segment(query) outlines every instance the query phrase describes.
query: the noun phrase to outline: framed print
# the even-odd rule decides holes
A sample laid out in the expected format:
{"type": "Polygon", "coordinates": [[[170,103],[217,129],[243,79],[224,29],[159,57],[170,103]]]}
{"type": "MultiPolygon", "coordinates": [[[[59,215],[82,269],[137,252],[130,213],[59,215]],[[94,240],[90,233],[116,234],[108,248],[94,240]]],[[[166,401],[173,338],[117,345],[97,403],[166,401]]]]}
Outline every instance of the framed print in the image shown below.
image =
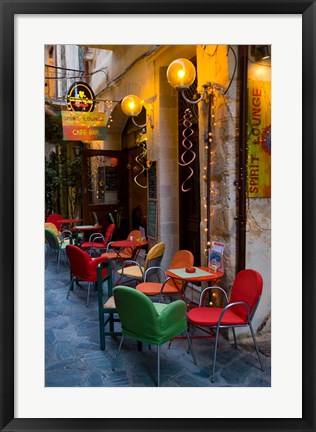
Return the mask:
{"type": "MultiPolygon", "coordinates": [[[[252,430],[315,430],[314,296],[314,262],[315,76],[315,1],[203,1],[199,2],[123,1],[19,1],[1,0],[1,182],[0,201],[1,223],[1,337],[0,425],[2,431],[135,430],[252,430]],[[266,197],[272,187],[272,210],[273,241],[272,254],[272,306],[273,314],[271,385],[267,388],[186,387],[150,389],[142,388],[46,386],[44,365],[44,277],[45,259],[43,251],[42,221],[44,209],[44,113],[43,106],[44,47],[48,44],[143,44],[148,41],[153,44],[203,44],[212,37],[219,43],[242,45],[267,42],[274,50],[276,60],[271,82],[273,129],[277,144],[272,165],[272,181],[268,192],[262,186],[261,195],[266,197]]],[[[98,173],[103,183],[115,174],[115,184],[109,192],[117,190],[116,171],[111,164],[98,173]]],[[[154,198],[158,209],[161,175],[157,175],[154,198]]],[[[267,151],[271,125],[267,123],[264,132],[267,151]]],[[[60,354],[61,358],[69,354],[66,348],[60,354]]],[[[155,237],[160,227],[155,220],[155,237]]],[[[98,125],[92,132],[97,133],[103,128],[98,125]]],[[[155,206],[155,218],[160,218],[155,206]]]]}

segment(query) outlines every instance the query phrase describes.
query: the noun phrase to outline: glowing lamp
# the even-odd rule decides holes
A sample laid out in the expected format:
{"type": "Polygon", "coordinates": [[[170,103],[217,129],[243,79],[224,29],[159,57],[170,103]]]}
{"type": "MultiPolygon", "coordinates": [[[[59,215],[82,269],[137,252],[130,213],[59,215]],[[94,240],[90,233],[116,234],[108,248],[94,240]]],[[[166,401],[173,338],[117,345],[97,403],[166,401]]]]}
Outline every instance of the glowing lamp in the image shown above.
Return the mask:
{"type": "Polygon", "coordinates": [[[143,106],[141,99],[138,96],[134,95],[128,95],[122,100],[121,105],[121,107],[124,114],[130,117],[138,116],[142,110],[143,106]]]}
{"type": "Polygon", "coordinates": [[[173,87],[178,90],[183,90],[187,89],[191,86],[194,81],[196,77],[196,71],[194,66],[190,60],[184,58],[180,58],[173,61],[169,66],[167,70],[167,77],[169,84],[173,87]]]}

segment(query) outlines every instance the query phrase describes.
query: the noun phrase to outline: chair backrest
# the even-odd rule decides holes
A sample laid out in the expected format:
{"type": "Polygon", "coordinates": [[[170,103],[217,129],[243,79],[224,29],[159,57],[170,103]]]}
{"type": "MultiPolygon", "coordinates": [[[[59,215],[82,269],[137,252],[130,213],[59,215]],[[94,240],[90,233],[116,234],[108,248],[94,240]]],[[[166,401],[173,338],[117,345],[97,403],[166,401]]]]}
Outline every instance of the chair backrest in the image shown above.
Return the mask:
{"type": "Polygon", "coordinates": [[[91,212],[93,213],[93,217],[95,225],[99,225],[99,222],[98,217],[96,212],[91,212]]]}
{"type": "Polygon", "coordinates": [[[63,216],[59,214],[52,214],[46,218],[46,222],[52,222],[57,228],[59,232],[60,230],[61,223],[58,221],[63,219],[63,216]]]}
{"type": "Polygon", "coordinates": [[[164,242],[160,242],[152,247],[149,251],[146,257],[144,264],[144,271],[146,271],[149,267],[160,266],[165,250],[165,244],[164,242]]]}
{"type": "MultiPolygon", "coordinates": [[[[139,230],[133,230],[128,234],[127,239],[128,240],[132,239],[135,240],[141,239],[141,234],[139,230]]],[[[123,253],[130,256],[132,259],[133,255],[133,249],[131,248],[124,248],[123,253]]]]}
{"type": "Polygon", "coordinates": [[[117,311],[119,315],[122,327],[122,332],[126,335],[142,341],[159,345],[184,331],[187,327],[186,314],[186,305],[181,299],[166,305],[162,312],[158,312],[150,298],[143,293],[130,287],[122,286],[116,286],[113,291],[117,311]]]}
{"type": "Polygon", "coordinates": [[[104,241],[104,244],[106,247],[111,240],[115,229],[115,225],[114,223],[110,223],[112,224],[109,224],[106,230],[104,241]]]}
{"type": "Polygon", "coordinates": [[[45,228],[45,239],[47,242],[50,248],[51,249],[57,251],[59,250],[59,243],[57,237],[53,231],[47,228],[45,228]]]}
{"type": "Polygon", "coordinates": [[[192,267],[194,264],[194,258],[193,253],[187,250],[178,250],[174,255],[171,262],[170,267],[172,269],[181,268],[192,267]]]}
{"type": "Polygon", "coordinates": [[[60,233],[55,224],[51,222],[46,222],[45,224],[45,228],[49,229],[55,233],[55,235],[59,235],[60,233]]]}
{"type": "Polygon", "coordinates": [[[139,230],[133,230],[128,234],[127,239],[128,240],[132,239],[131,238],[135,241],[141,240],[141,234],[139,230]]]}
{"type": "MultiPolygon", "coordinates": [[[[255,311],[261,296],[263,287],[263,280],[261,275],[257,271],[250,269],[246,269],[241,271],[237,274],[232,287],[230,299],[230,303],[241,301],[248,303],[249,309],[250,319],[251,319],[255,311]]],[[[241,306],[234,307],[234,312],[236,313],[244,319],[248,318],[247,317],[245,307],[241,306]]]]}
{"type": "Polygon", "coordinates": [[[74,245],[66,245],[66,253],[68,257],[71,269],[72,275],[77,278],[83,280],[87,280],[94,276],[96,280],[96,269],[92,269],[90,263],[91,265],[92,260],[91,256],[86,252],[74,245]]]}
{"type": "MultiPolygon", "coordinates": [[[[172,269],[182,268],[193,267],[194,263],[194,258],[193,253],[187,250],[180,250],[175,253],[173,257],[169,268],[172,269]]],[[[171,279],[168,284],[176,285],[181,292],[183,286],[183,282],[179,280],[171,279]]]]}

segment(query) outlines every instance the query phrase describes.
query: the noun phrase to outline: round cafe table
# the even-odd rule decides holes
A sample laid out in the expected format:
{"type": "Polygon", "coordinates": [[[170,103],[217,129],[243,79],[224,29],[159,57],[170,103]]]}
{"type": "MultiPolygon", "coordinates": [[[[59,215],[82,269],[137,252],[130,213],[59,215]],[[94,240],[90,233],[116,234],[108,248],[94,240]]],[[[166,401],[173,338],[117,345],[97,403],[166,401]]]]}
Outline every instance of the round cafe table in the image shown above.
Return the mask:
{"type": "Polygon", "coordinates": [[[58,223],[60,223],[62,228],[64,229],[68,229],[72,226],[78,223],[83,221],[83,219],[75,218],[66,218],[58,220],[58,223]]]}
{"type": "Polygon", "coordinates": [[[79,241],[79,233],[83,233],[84,236],[87,232],[89,235],[90,236],[92,232],[100,232],[102,228],[102,226],[100,225],[77,225],[72,228],[72,229],[75,239],[75,244],[78,245],[79,241]]]}
{"type": "Polygon", "coordinates": [[[174,269],[170,269],[166,270],[166,275],[172,279],[181,280],[183,288],[182,293],[182,297],[185,298],[184,291],[186,287],[188,282],[192,283],[209,282],[214,283],[219,279],[223,277],[224,273],[222,272],[216,272],[211,270],[207,267],[192,267],[196,270],[192,273],[187,272],[185,268],[174,269]]]}

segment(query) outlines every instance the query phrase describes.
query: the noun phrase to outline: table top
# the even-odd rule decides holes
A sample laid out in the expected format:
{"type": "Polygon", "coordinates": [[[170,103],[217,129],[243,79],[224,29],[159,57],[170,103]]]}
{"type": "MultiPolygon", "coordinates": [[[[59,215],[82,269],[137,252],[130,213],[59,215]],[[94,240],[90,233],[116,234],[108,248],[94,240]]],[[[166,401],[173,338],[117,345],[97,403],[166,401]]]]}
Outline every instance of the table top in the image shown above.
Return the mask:
{"type": "Polygon", "coordinates": [[[207,267],[193,267],[197,270],[193,273],[189,273],[185,271],[185,268],[173,269],[169,269],[166,271],[166,275],[171,278],[189,281],[196,282],[200,282],[207,281],[216,280],[224,276],[224,272],[215,272],[211,270],[207,267]]]}
{"type": "Polygon", "coordinates": [[[65,224],[69,224],[81,222],[83,221],[83,219],[75,218],[70,219],[70,218],[68,219],[62,219],[58,220],[58,223],[65,224]]]}
{"type": "Polygon", "coordinates": [[[89,231],[94,230],[96,231],[101,229],[103,227],[100,225],[77,225],[72,229],[75,231],[89,231]]]}
{"type": "Polygon", "coordinates": [[[115,249],[118,248],[130,248],[138,247],[140,248],[149,244],[147,240],[135,241],[137,240],[117,240],[119,241],[115,241],[111,242],[110,247],[115,249]]]}

